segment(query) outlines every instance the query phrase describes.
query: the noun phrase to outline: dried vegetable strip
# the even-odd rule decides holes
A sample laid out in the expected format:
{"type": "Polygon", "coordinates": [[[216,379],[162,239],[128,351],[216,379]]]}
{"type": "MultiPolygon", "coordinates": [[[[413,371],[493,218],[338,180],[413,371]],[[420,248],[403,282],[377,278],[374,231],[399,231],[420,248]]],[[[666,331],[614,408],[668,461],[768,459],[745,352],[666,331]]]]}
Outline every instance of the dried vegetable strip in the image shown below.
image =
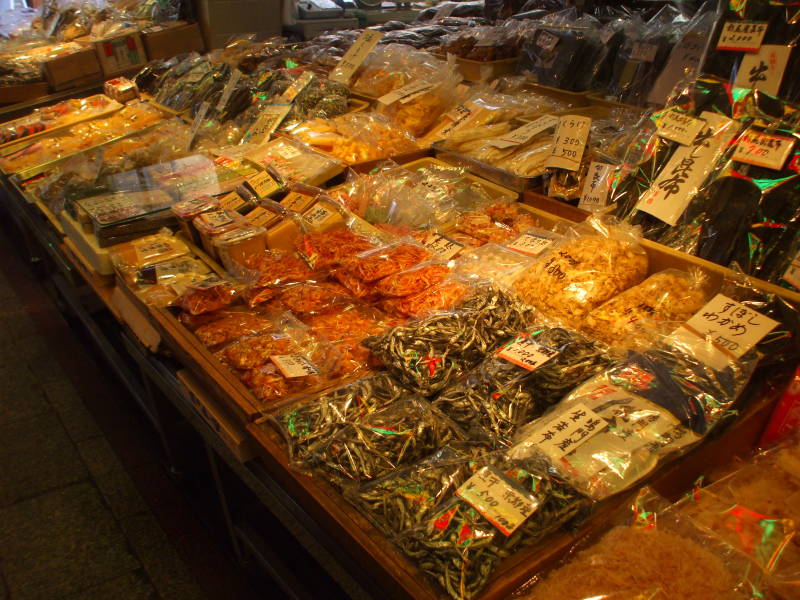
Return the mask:
{"type": "Polygon", "coordinates": [[[382,336],[365,340],[364,344],[382,361],[396,378],[410,389],[423,395],[431,395],[446,387],[464,372],[473,367],[500,343],[515,335],[527,325],[528,310],[502,291],[487,289],[470,298],[456,311],[430,316],[407,325],[394,328],[382,336]]]}

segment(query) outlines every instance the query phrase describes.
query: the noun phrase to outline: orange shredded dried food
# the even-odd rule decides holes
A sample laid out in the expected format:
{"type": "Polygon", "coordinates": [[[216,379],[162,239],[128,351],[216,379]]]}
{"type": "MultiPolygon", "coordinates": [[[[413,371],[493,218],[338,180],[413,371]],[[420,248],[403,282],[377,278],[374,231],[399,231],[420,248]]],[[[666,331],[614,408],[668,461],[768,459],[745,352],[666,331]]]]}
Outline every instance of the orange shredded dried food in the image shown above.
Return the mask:
{"type": "Polygon", "coordinates": [[[458,304],[468,292],[469,287],[461,282],[449,281],[427,289],[419,293],[404,297],[387,299],[379,303],[379,307],[391,314],[413,317],[432,311],[448,309],[458,304]]]}
{"type": "Polygon", "coordinates": [[[357,234],[348,229],[339,229],[333,231],[316,234],[307,234],[298,237],[295,243],[298,250],[308,263],[311,268],[317,270],[338,265],[344,260],[357,254],[376,247],[364,237],[357,234]]]}
{"type": "Polygon", "coordinates": [[[411,244],[400,243],[394,246],[390,246],[365,256],[349,259],[345,264],[345,268],[356,277],[366,282],[372,282],[392,274],[409,268],[431,257],[430,252],[423,247],[411,244]]]}
{"type": "Polygon", "coordinates": [[[379,281],[375,286],[375,290],[384,296],[399,297],[413,295],[442,282],[448,277],[450,270],[446,265],[433,264],[393,274],[379,281]]]}
{"type": "Polygon", "coordinates": [[[227,363],[235,368],[244,370],[257,368],[269,362],[270,356],[287,354],[294,346],[291,340],[287,338],[275,338],[271,334],[242,339],[225,348],[222,353],[227,363]]]}
{"type": "Polygon", "coordinates": [[[273,308],[284,309],[296,313],[309,313],[320,312],[336,305],[352,301],[352,296],[347,289],[337,283],[329,282],[298,284],[289,286],[281,292],[279,296],[269,303],[273,308]]]}
{"type": "Polygon", "coordinates": [[[236,312],[223,316],[222,318],[201,326],[195,330],[195,335],[201,343],[207,346],[213,346],[234,340],[245,335],[260,333],[272,328],[272,322],[262,315],[243,312],[236,312]]]}

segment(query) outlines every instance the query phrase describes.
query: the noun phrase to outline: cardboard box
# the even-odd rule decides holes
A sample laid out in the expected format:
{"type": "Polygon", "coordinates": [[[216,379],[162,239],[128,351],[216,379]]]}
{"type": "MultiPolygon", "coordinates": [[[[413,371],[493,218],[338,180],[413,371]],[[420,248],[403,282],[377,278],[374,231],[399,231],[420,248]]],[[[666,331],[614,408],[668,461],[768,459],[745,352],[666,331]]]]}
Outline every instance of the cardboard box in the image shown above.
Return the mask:
{"type": "Polygon", "coordinates": [[[142,34],[144,47],[149,60],[167,59],[177,55],[194,51],[203,52],[206,48],[199,25],[195,23],[187,24],[183,23],[173,26],[158,26],[147,29],[142,34]]]}
{"type": "Polygon", "coordinates": [[[97,58],[101,66],[104,79],[131,72],[146,64],[147,58],[139,31],[94,41],[77,40],[93,46],[97,58]]]}
{"type": "Polygon", "coordinates": [[[46,81],[42,81],[6,86],[0,86],[0,105],[13,104],[38,98],[47,94],[49,87],[46,81]]]}
{"type": "Polygon", "coordinates": [[[52,90],[58,91],[102,81],[103,73],[94,48],[87,48],[76,52],[58,57],[43,63],[43,72],[52,90]]]}

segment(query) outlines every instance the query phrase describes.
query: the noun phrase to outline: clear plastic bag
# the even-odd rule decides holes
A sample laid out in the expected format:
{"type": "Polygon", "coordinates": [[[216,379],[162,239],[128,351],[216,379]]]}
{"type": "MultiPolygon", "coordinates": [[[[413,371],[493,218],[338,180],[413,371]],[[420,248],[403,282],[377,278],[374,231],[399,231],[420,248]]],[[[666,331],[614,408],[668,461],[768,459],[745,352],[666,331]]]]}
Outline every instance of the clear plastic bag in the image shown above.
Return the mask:
{"type": "Polygon", "coordinates": [[[274,321],[265,314],[260,312],[240,310],[228,310],[222,309],[216,314],[214,319],[201,325],[194,330],[194,334],[200,343],[211,348],[226,344],[242,337],[256,335],[274,329],[274,321]]]}
{"type": "Polygon", "coordinates": [[[180,239],[174,236],[171,231],[165,229],[155,234],[149,235],[127,242],[113,246],[109,251],[110,258],[116,269],[126,276],[131,276],[137,272],[165,261],[189,255],[190,251],[187,245],[180,239]]]}
{"type": "Polygon", "coordinates": [[[453,309],[459,306],[464,299],[472,292],[470,283],[452,279],[448,279],[414,294],[402,297],[388,298],[379,302],[378,306],[388,314],[403,318],[412,317],[418,318],[424,315],[434,312],[453,309]]]}
{"type": "Polygon", "coordinates": [[[320,281],[322,282],[309,282],[289,283],[277,289],[275,296],[264,306],[273,310],[287,310],[299,315],[308,315],[323,312],[337,306],[341,307],[352,303],[354,299],[347,289],[334,282],[320,281]]]}
{"type": "Polygon", "coordinates": [[[239,297],[239,290],[232,282],[221,279],[215,275],[198,282],[190,284],[175,300],[173,304],[191,315],[200,315],[218,310],[231,304],[239,297]]]}
{"type": "Polygon", "coordinates": [[[453,268],[453,272],[459,276],[480,280],[487,280],[500,289],[510,290],[519,274],[529,267],[535,259],[496,244],[489,243],[479,247],[466,250],[459,255],[453,268]]]}
{"type": "Polygon", "coordinates": [[[647,255],[637,242],[637,232],[629,228],[617,226],[613,221],[590,216],[583,226],[576,228],[574,235],[555,245],[515,281],[514,288],[521,298],[546,314],[561,320],[568,326],[578,327],[591,310],[628,288],[641,282],[646,277],[648,262],[647,255]]]}

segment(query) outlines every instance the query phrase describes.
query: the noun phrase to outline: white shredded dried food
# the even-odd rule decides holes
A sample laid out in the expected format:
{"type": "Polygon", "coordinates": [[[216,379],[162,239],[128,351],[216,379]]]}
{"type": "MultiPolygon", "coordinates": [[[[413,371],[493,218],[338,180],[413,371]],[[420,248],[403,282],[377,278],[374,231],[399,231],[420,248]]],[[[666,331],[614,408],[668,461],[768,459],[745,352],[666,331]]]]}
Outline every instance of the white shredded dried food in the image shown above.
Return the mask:
{"type": "Polygon", "coordinates": [[[702,280],[696,275],[675,269],[670,269],[653,274],[641,283],[623,292],[591,311],[586,320],[584,330],[592,336],[608,344],[629,348],[633,347],[640,341],[647,342],[660,333],[667,333],[688,319],[705,305],[708,299],[708,295],[702,284],[702,280]]]}
{"type": "Polygon", "coordinates": [[[579,328],[583,320],[590,311],[624,290],[641,282],[646,275],[648,263],[646,253],[634,242],[597,235],[586,235],[560,244],[521,275],[513,287],[521,299],[547,315],[560,319],[567,325],[579,328]]]}

